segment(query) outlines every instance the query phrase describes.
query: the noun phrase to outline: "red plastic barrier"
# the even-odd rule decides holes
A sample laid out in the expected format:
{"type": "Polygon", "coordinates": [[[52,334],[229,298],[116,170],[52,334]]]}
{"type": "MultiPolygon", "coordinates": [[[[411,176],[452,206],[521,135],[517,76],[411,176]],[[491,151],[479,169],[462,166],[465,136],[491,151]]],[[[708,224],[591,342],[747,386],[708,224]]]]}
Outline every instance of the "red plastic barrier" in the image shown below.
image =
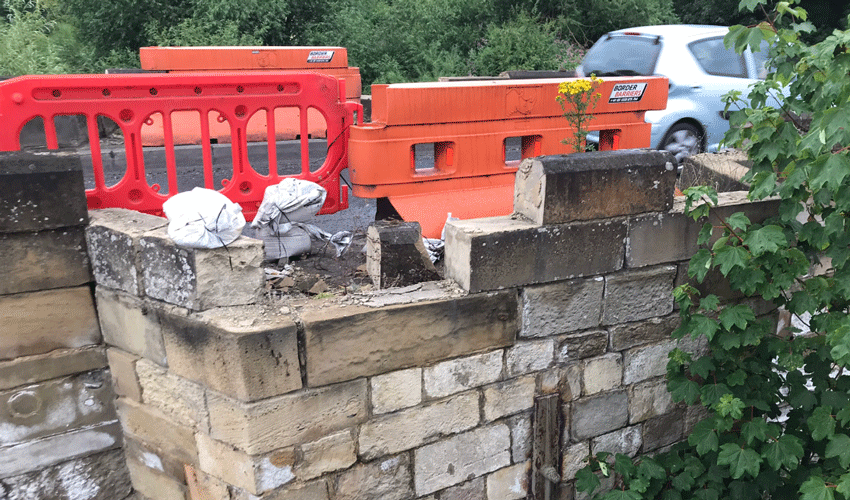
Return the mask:
{"type": "Polygon", "coordinates": [[[0,151],[19,151],[21,130],[29,121],[40,117],[43,121],[47,148],[58,149],[58,142],[54,118],[63,115],[85,115],[93,168],[94,188],[86,191],[89,208],[119,207],[161,215],[163,201],[183,190],[179,185],[171,120],[172,113],[191,111],[198,114],[201,133],[204,187],[215,189],[241,205],[248,221],[254,218],[266,186],[280,182],[275,135],[276,109],[299,109],[301,124],[301,173],[296,176],[318,183],[327,190],[328,196],[320,213],[332,213],[348,207],[347,188],[340,185],[340,173],[348,164],[347,149],[349,128],[354,122],[354,115],[362,116],[362,105],[345,101],[344,83],[328,76],[312,73],[273,72],[26,76],[0,82],[0,117],[5,133],[0,134],[0,151]],[[162,193],[159,185],[147,183],[141,137],[142,127],[152,125],[154,116],[160,117],[164,126],[168,193],[162,193]],[[123,132],[127,166],[122,179],[112,186],[106,185],[97,118],[101,116],[112,119],[123,132]],[[215,187],[209,125],[210,120],[229,124],[233,171],[231,176],[215,187]],[[260,174],[249,164],[246,141],[248,122],[258,113],[267,120],[267,152],[269,171],[267,175],[260,174]],[[307,126],[308,109],[321,112],[327,124],[327,156],[320,168],[310,171],[307,126]]]}

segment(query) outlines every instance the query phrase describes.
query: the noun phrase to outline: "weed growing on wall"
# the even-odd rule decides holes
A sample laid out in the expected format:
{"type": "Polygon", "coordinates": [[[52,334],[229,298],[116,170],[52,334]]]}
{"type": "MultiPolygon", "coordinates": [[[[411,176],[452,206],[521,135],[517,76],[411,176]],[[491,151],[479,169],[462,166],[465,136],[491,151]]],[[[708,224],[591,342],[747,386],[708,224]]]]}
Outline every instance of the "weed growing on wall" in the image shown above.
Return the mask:
{"type": "Polygon", "coordinates": [[[603,80],[591,74],[590,79],[581,79],[560,83],[556,100],[562,108],[563,114],[573,129],[572,136],[561,141],[572,148],[573,152],[583,152],[585,138],[588,132],[587,125],[593,118],[592,111],[602,94],[596,91],[603,80]]]}
{"type": "Polygon", "coordinates": [[[755,499],[850,500],[850,236],[850,53],[850,31],[835,31],[822,42],[810,46],[801,41],[802,35],[813,30],[805,11],[790,2],[779,2],[770,14],[765,0],[742,0],[740,8],[763,13],[768,19],[754,27],[734,26],[725,40],[727,45],[756,50],[763,39],[771,43],[771,72],[766,80],[755,85],[746,103],[738,92],[726,96],[732,128],[725,138],[729,144],[746,149],[754,165],[745,180],[751,184],[750,199],[780,198],[779,214],[757,225],[740,213],[721,219],[713,210],[718,195],[707,187],[687,189],[687,212],[696,220],[707,218],[698,239],[702,247],[690,261],[688,275],[700,283],[711,273],[723,275],[732,287],[751,300],[725,304],[717,295],[701,295],[691,283],[676,288],[675,298],[681,308],[682,323],[673,336],[706,337],[712,353],[701,356],[674,349],[668,364],[668,388],[675,401],[707,406],[710,415],[696,426],[686,441],[661,454],[633,461],[624,455],[596,454],[577,476],[576,488],[590,494],[600,486],[599,474],[617,474],[616,488],[594,496],[607,499],[755,499]],[[779,331],[770,317],[760,317],[750,304],[765,300],[790,312],[798,326],[779,331]]]}

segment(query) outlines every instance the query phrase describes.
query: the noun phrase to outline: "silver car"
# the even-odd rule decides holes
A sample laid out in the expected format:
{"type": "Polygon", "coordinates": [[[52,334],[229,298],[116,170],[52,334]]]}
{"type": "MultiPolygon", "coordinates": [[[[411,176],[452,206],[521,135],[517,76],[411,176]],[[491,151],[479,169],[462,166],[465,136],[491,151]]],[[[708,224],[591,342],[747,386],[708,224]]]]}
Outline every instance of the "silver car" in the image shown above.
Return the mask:
{"type": "MultiPolygon", "coordinates": [[[[630,28],[610,32],[603,36],[589,49],[577,71],[577,76],[639,76],[660,75],[669,78],[668,106],[664,111],[646,111],[645,120],[652,124],[651,147],[672,152],[680,164],[685,157],[704,151],[715,152],[729,127],[721,96],[732,90],[739,90],[746,96],[750,85],[766,76],[767,44],[763,44],[760,51],[752,52],[748,49],[740,55],[724,46],[723,38],[728,32],[728,27],[696,25],[661,25],[630,28]]],[[[588,135],[588,142],[598,141],[598,134],[588,135]]]]}

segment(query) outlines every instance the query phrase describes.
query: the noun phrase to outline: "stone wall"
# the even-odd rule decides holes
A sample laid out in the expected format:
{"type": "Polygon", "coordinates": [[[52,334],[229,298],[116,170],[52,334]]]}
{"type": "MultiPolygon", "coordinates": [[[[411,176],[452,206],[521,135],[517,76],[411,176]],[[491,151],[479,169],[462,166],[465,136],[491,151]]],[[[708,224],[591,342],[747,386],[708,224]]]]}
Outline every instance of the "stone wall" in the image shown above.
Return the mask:
{"type": "Polygon", "coordinates": [[[16,500],[48,498],[58,500],[125,499],[132,491],[120,447],[122,434],[116,413],[105,350],[101,342],[84,233],[88,220],[80,163],[76,155],[0,153],[0,364],[0,499],[16,500]]]}
{"type": "MultiPolygon", "coordinates": [[[[659,450],[683,438],[701,415],[671,402],[663,381],[668,352],[678,344],[669,337],[679,321],[670,292],[681,282],[700,227],[672,203],[675,172],[666,155],[658,152],[613,152],[526,160],[518,174],[514,216],[449,223],[446,233],[446,281],[425,283],[404,289],[303,301],[273,300],[263,296],[262,243],[245,238],[223,250],[185,250],[169,241],[160,219],[122,210],[93,211],[87,235],[97,287],[96,298],[123,430],[127,465],[137,494],[152,500],[196,498],[286,500],[505,500],[525,498],[540,487],[542,469],[548,465],[560,477],[549,498],[574,498],[572,479],[587,453],[604,450],[634,455],[659,450]],[[538,450],[541,400],[556,394],[561,406],[545,422],[555,422],[555,451],[538,450]]],[[[729,211],[745,210],[754,221],[776,209],[775,203],[748,204],[740,192],[724,199],[729,211]]],[[[699,350],[703,347],[688,338],[682,347],[699,350]]]]}

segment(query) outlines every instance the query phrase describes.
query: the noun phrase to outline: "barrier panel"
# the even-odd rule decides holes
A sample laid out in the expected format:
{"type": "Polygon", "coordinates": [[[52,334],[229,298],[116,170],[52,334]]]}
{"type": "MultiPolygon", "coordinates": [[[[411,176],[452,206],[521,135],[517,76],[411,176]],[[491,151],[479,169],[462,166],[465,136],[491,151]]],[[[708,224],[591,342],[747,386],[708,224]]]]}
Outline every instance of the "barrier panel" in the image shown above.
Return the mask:
{"type": "MultiPolygon", "coordinates": [[[[312,71],[345,80],[346,99],[360,103],[362,89],[359,68],[348,67],[347,50],[342,47],[146,47],[140,48],[141,69],[177,73],[207,71],[276,71],[281,70],[305,72],[312,71]]],[[[190,115],[177,112],[172,117],[172,127],[175,144],[200,144],[200,131],[190,115]]],[[[276,140],[293,140],[301,135],[299,117],[295,114],[282,111],[276,119],[276,140]]],[[[164,145],[162,124],[156,120],[143,131],[142,140],[144,146],[164,145]]],[[[308,133],[310,138],[325,138],[327,133],[325,124],[317,112],[308,110],[308,133]]],[[[210,135],[220,143],[229,142],[229,129],[214,123],[210,126],[210,135]]],[[[250,125],[246,131],[248,142],[265,140],[266,132],[264,128],[250,125]]]]}
{"type": "Polygon", "coordinates": [[[300,165],[295,165],[295,176],[321,184],[329,192],[321,213],[333,213],[349,206],[346,186],[340,186],[340,172],[348,165],[347,146],[350,127],[362,112],[361,104],[345,101],[345,83],[327,75],[271,71],[251,73],[202,73],[26,76],[0,82],[0,119],[6,132],[0,135],[0,151],[21,150],[21,131],[35,122],[42,122],[46,148],[58,150],[57,129],[58,118],[72,116],[83,117],[88,134],[91,169],[94,187],[86,191],[89,208],[119,207],[160,215],[163,202],[178,192],[192,189],[179,167],[172,131],[173,113],[192,112],[200,131],[202,164],[200,174],[203,188],[215,189],[242,206],[247,219],[252,220],[262,199],[265,187],[280,182],[278,150],[274,133],[278,110],[298,113],[300,117],[300,165]],[[114,149],[103,155],[98,127],[103,121],[114,122],[123,134],[123,149],[126,165],[118,165],[120,180],[108,186],[104,165],[117,155],[114,149]],[[326,159],[319,165],[311,165],[307,129],[308,109],[324,116],[328,131],[326,159]],[[265,123],[267,145],[262,159],[249,162],[246,128],[253,122],[265,123]],[[211,143],[210,122],[228,125],[230,139],[229,158],[215,158],[211,143]],[[157,115],[164,126],[165,148],[142,148],[142,128],[150,126],[157,115]],[[160,178],[169,187],[162,189],[161,184],[150,180],[154,165],[146,163],[144,156],[153,149],[158,149],[164,157],[160,178]],[[258,173],[259,164],[267,163],[267,173],[258,173]],[[214,160],[219,161],[219,170],[214,172],[214,160]]]}
{"type": "MultiPolygon", "coordinates": [[[[387,198],[404,219],[419,221],[425,236],[438,238],[448,213],[463,219],[511,214],[512,208],[514,176],[521,159],[542,155],[565,154],[571,151],[560,141],[573,133],[556,100],[560,79],[537,79],[372,85],[372,122],[352,127],[350,142],[350,176],[354,195],[366,198],[387,198]]],[[[600,132],[600,150],[650,147],[651,125],[644,121],[644,111],[666,109],[668,80],[662,77],[606,78],[597,91],[601,93],[588,128],[600,132]]]]}

